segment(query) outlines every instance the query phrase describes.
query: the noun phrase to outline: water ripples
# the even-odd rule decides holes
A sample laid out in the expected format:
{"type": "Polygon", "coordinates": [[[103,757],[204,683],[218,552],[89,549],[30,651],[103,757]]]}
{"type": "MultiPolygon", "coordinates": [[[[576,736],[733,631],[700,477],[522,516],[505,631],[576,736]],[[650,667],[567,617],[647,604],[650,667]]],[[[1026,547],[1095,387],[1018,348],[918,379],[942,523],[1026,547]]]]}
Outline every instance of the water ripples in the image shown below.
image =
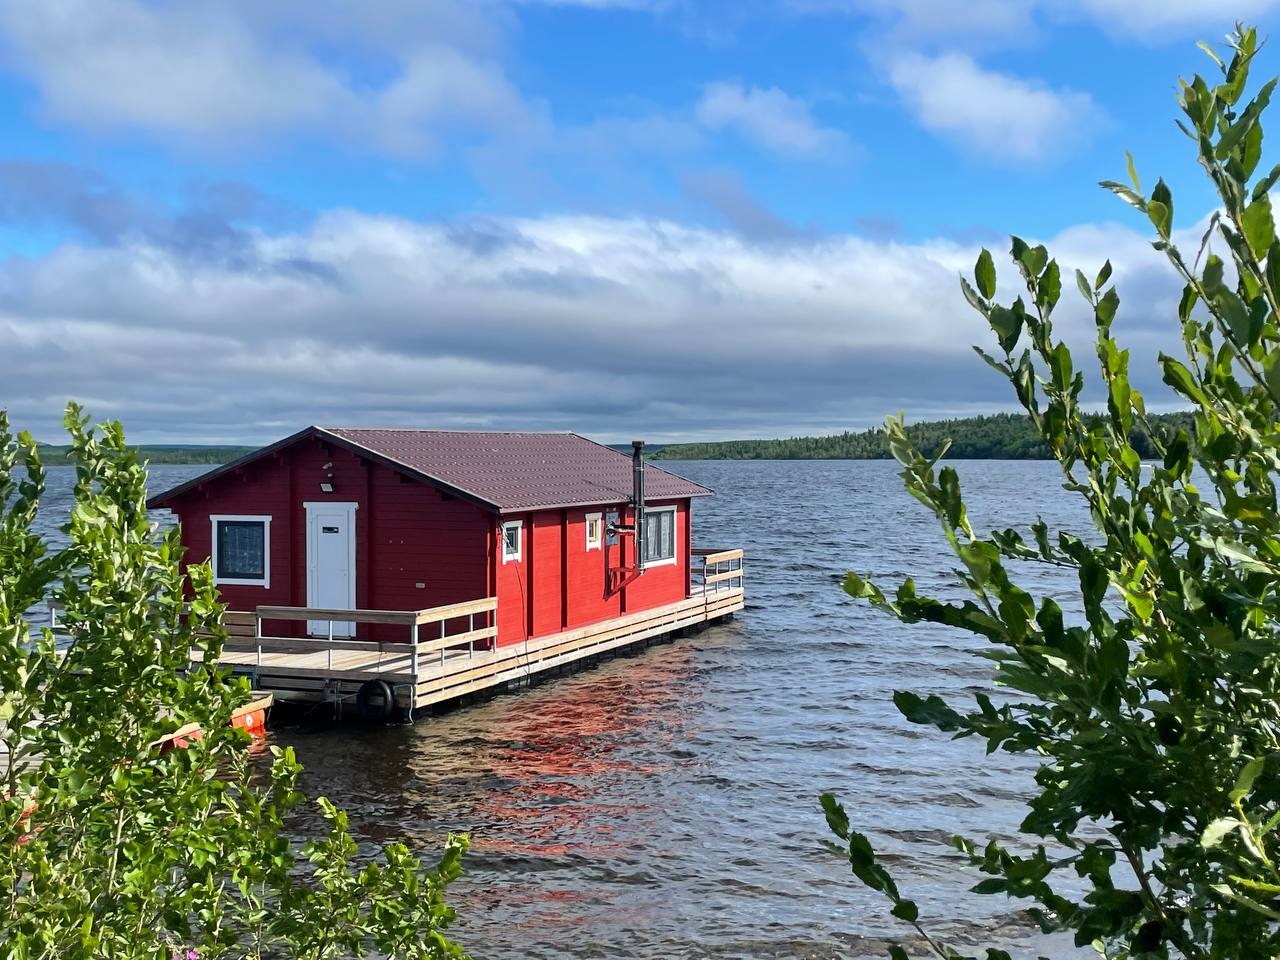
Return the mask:
{"type": "MultiPolygon", "coordinates": [[[[840,592],[845,569],[874,574],[887,587],[911,575],[922,593],[961,595],[933,519],[902,490],[894,464],[881,462],[679,463],[676,470],[719,491],[695,506],[695,543],[747,549],[748,608],[729,623],[506,696],[421,720],[411,727],[275,730],[275,741],[293,744],[306,768],[304,786],[347,807],[357,837],[374,844],[400,838],[430,857],[449,831],[469,831],[475,844],[451,896],[460,913],[456,935],[477,958],[815,958],[884,956],[884,937],[906,933],[823,845],[827,834],[816,796],[827,789],[841,796],[858,827],[872,836],[924,917],[964,944],[1016,946],[1025,932],[1003,901],[966,895],[975,878],[958,870],[951,834],[1009,839],[1022,817],[1032,769],[1028,761],[907,724],[892,706],[892,690],[904,687],[963,700],[991,683],[981,640],[931,625],[902,626],[840,592]]],[[[1052,527],[1084,531],[1089,521],[1061,491],[1052,463],[975,462],[958,464],[975,527],[1025,527],[1042,511],[1052,527]]],[[[1072,583],[1058,571],[1036,566],[1020,572],[1028,590],[1071,598],[1072,583]]],[[[57,524],[71,480],[55,472],[48,525],[57,524]]],[[[199,468],[157,467],[156,489],[193,475],[199,468]]],[[[1037,942],[1038,953],[1074,958],[1068,945],[1049,951],[1037,942]]],[[[308,813],[298,826],[315,831],[321,822],[308,813]]]]}

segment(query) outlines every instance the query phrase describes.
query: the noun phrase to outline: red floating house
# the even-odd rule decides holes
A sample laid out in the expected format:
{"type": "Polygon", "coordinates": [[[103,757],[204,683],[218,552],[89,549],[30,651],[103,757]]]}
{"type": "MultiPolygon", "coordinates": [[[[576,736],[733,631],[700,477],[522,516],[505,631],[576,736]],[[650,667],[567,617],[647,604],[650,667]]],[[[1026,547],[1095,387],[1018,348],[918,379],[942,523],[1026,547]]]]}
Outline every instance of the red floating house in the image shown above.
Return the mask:
{"type": "Polygon", "coordinates": [[[741,609],[741,551],[694,549],[691,502],[712,490],[642,461],[640,443],[631,456],[574,434],[312,427],[153,497],[149,505],[176,513],[190,562],[210,562],[225,603],[241,616],[228,618],[239,645],[254,644],[252,663],[232,650],[227,663],[252,669],[259,687],[274,670],[307,670],[300,658],[324,654],[326,667],[317,677],[327,698],[342,699],[354,684],[380,679],[390,688],[412,686],[419,696],[398,690],[396,700],[407,707],[447,699],[447,673],[462,671],[469,690],[507,681],[501,668],[475,678],[477,663],[505,664],[504,647],[547,648],[550,667],[614,646],[688,626],[693,608],[703,622],[741,609]]]}

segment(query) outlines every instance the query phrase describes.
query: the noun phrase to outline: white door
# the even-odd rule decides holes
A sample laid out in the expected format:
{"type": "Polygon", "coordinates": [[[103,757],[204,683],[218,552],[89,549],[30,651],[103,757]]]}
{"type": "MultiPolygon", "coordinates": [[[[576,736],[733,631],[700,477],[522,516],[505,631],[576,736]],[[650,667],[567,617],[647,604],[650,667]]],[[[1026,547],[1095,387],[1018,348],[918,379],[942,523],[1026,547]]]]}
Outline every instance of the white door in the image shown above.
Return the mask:
{"type": "MultiPolygon", "coordinates": [[[[340,609],[355,609],[355,503],[321,503],[306,503],[308,580],[307,606],[313,608],[340,609]]],[[[354,622],[334,620],[332,624],[332,636],[349,637],[354,634],[354,622]]],[[[308,621],[308,632],[314,635],[329,636],[330,622],[326,619],[308,621]]]]}

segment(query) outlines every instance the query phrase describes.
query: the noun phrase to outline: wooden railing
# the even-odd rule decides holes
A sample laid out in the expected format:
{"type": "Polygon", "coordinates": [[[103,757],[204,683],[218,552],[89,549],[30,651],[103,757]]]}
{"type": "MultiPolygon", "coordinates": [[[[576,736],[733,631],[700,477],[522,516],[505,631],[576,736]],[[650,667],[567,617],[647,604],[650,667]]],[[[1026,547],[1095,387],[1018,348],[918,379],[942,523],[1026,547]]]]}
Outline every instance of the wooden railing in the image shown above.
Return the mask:
{"type": "Polygon", "coordinates": [[[233,642],[255,645],[259,667],[264,652],[304,652],[310,650],[327,650],[327,669],[333,670],[333,652],[344,650],[410,655],[410,672],[416,677],[419,672],[421,655],[438,652],[443,664],[446,650],[465,645],[472,654],[478,642],[495,639],[497,634],[496,619],[497,597],[408,611],[318,608],[279,606],[260,606],[251,614],[241,614],[244,627],[251,627],[253,636],[245,636],[232,621],[233,613],[227,612],[227,628],[233,642]],[[405,628],[405,640],[372,641],[334,637],[334,623],[393,625],[405,628]],[[264,632],[263,623],[272,621],[326,621],[328,635],[323,637],[296,637],[272,636],[264,632]],[[478,616],[485,622],[477,626],[478,616]]]}
{"type": "Polygon", "coordinates": [[[691,552],[691,594],[713,594],[732,589],[743,590],[744,562],[743,549],[693,548],[691,552]]]}

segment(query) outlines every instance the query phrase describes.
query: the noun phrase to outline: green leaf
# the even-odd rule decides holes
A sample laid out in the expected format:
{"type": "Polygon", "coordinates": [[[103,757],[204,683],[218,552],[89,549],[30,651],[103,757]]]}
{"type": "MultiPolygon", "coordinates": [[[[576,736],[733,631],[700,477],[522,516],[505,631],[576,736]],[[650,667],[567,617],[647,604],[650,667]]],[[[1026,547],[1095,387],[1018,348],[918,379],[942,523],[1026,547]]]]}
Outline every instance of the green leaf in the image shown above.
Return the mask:
{"type": "Polygon", "coordinates": [[[1263,130],[1260,125],[1256,125],[1245,135],[1241,169],[1242,179],[1246,180],[1252,176],[1261,158],[1263,141],[1263,130]]]}
{"type": "Polygon", "coordinates": [[[914,923],[918,920],[919,914],[918,908],[914,901],[904,899],[897,902],[891,910],[892,915],[909,923],[914,923]]]}
{"type": "Polygon", "coordinates": [[[893,700],[900,713],[909,721],[913,723],[931,725],[946,733],[963,727],[963,719],[943,701],[934,694],[924,698],[910,691],[894,691],[893,700]]]}
{"type": "Polygon", "coordinates": [[[1275,228],[1269,195],[1265,194],[1248,205],[1240,219],[1243,232],[1250,249],[1259,260],[1266,256],[1275,238],[1275,228]]]}
{"type": "Polygon", "coordinates": [[[1107,329],[1113,321],[1119,306],[1119,294],[1113,286],[1100,299],[1095,309],[1095,315],[1097,323],[1103,330],[1107,329]]]}
{"type": "Polygon", "coordinates": [[[1061,282],[1060,269],[1056,260],[1050,260],[1044,269],[1037,287],[1036,302],[1047,314],[1055,307],[1061,296],[1061,282]]]}
{"type": "Polygon", "coordinates": [[[1184,397],[1198,404],[1208,404],[1207,399],[1196,380],[1187,368],[1180,362],[1166,356],[1161,356],[1161,362],[1164,382],[1184,397]]]}
{"type": "Polygon", "coordinates": [[[1266,757],[1254,757],[1243,767],[1229,796],[1233,803],[1240,801],[1252,791],[1254,783],[1265,766],[1266,757]]]}
{"type": "Polygon", "coordinates": [[[981,251],[975,266],[975,280],[977,288],[981,295],[988,300],[994,297],[996,290],[996,275],[992,256],[988,249],[984,248],[981,251]]]}
{"type": "Polygon", "coordinates": [[[1047,249],[1042,245],[1027,247],[1019,258],[1031,277],[1039,277],[1046,267],[1049,259],[1047,249]]]}
{"type": "Polygon", "coordinates": [[[1217,290],[1213,297],[1214,306],[1217,312],[1227,324],[1234,342],[1244,347],[1249,345],[1252,341],[1253,324],[1249,310],[1241,299],[1232,291],[1223,286],[1217,290]]]}
{"type": "Polygon", "coordinates": [[[1173,204],[1171,192],[1162,178],[1157,184],[1147,205],[1146,210],[1148,217],[1156,228],[1160,236],[1167,239],[1171,235],[1173,212],[1173,204]]]}
{"type": "Polygon", "coordinates": [[[1273,242],[1268,250],[1265,273],[1266,281],[1273,295],[1280,297],[1280,242],[1273,242]]]}
{"type": "Polygon", "coordinates": [[[965,278],[960,278],[962,292],[968,304],[977,311],[985,316],[987,312],[987,306],[977,292],[965,278]]]}
{"type": "Polygon", "coordinates": [[[1224,264],[1220,257],[1211,254],[1207,259],[1203,273],[1202,282],[1207,292],[1211,295],[1223,286],[1224,264]]]}
{"type": "Polygon", "coordinates": [[[1211,849],[1219,845],[1226,836],[1242,826],[1241,820],[1233,817],[1222,817],[1211,822],[1202,833],[1200,840],[1200,846],[1206,849],[1211,849]]]}
{"type": "Polygon", "coordinates": [[[994,305],[991,310],[988,320],[1002,350],[1007,356],[1015,348],[1022,331],[1024,317],[1021,314],[1010,308],[999,305],[994,305]]]}
{"type": "Polygon", "coordinates": [[[1127,166],[1127,171],[1134,191],[1141,193],[1142,189],[1141,184],[1136,169],[1134,158],[1131,152],[1126,150],[1125,154],[1127,166]]]}
{"type": "Polygon", "coordinates": [[[1226,67],[1221,58],[1213,49],[1210,45],[1203,41],[1196,41],[1196,45],[1211,58],[1220,69],[1225,73],[1226,67]]]}
{"type": "Polygon", "coordinates": [[[850,832],[850,822],[846,812],[841,804],[830,793],[825,793],[820,796],[820,801],[829,827],[834,834],[844,840],[848,840],[850,832]]]}
{"type": "Polygon", "coordinates": [[[1094,299],[1094,292],[1084,272],[1078,269],[1075,272],[1075,277],[1078,289],[1087,302],[1092,304],[1094,299]]]}
{"type": "Polygon", "coordinates": [[[1178,309],[1178,315],[1181,320],[1185,321],[1190,318],[1191,312],[1198,301],[1198,293],[1195,287],[1191,284],[1185,285],[1178,309]]]}
{"type": "Polygon", "coordinates": [[[1251,195],[1251,199],[1256,199],[1268,193],[1280,178],[1280,164],[1277,164],[1262,178],[1255,184],[1251,195]]]}
{"type": "Polygon", "coordinates": [[[1108,258],[1104,263],[1097,275],[1094,284],[1095,291],[1100,291],[1110,278],[1112,274],[1112,264],[1108,258]]]}
{"type": "Polygon", "coordinates": [[[1132,189],[1114,181],[1104,180],[1099,182],[1100,186],[1114,193],[1122,199],[1139,210],[1145,212],[1146,208],[1146,200],[1132,189]]]}

